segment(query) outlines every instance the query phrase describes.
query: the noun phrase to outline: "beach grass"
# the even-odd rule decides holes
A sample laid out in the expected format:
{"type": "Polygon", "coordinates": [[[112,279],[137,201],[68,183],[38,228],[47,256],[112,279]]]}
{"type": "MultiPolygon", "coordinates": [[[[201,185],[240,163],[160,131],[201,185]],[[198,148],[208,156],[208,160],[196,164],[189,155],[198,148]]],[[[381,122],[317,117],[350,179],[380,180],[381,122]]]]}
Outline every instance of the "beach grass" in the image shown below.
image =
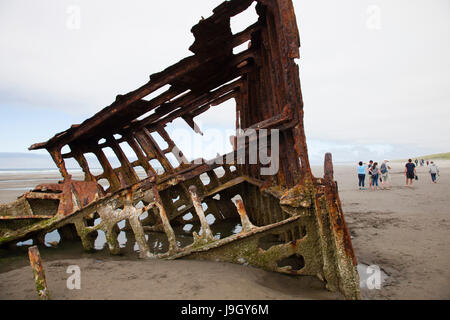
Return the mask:
{"type": "Polygon", "coordinates": [[[444,153],[434,154],[430,155],[421,157],[419,158],[422,159],[428,160],[441,159],[450,160],[450,152],[446,152],[448,153],[444,153]]]}
{"type": "MultiPolygon", "coordinates": [[[[440,153],[422,156],[411,157],[411,159],[415,159],[434,160],[450,160],[450,152],[446,152],[448,153],[440,153]]],[[[409,160],[407,159],[401,159],[397,160],[393,160],[396,162],[401,162],[409,160]]]]}

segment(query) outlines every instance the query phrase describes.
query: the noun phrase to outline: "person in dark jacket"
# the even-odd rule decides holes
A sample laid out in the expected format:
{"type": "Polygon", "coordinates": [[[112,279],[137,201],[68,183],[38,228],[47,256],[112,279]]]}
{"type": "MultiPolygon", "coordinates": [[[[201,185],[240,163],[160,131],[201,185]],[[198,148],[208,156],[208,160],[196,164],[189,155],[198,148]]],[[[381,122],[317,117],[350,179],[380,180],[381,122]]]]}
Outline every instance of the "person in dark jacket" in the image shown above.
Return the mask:
{"type": "Polygon", "coordinates": [[[416,174],[416,167],[414,163],[413,164],[411,159],[409,159],[405,166],[406,185],[407,187],[409,182],[411,187],[412,187],[414,178],[415,178],[416,174]]]}
{"type": "Polygon", "coordinates": [[[373,166],[373,162],[374,161],[370,160],[367,166],[367,174],[369,181],[369,187],[372,187],[373,181],[372,182],[372,177],[370,172],[370,168],[373,166]]]}

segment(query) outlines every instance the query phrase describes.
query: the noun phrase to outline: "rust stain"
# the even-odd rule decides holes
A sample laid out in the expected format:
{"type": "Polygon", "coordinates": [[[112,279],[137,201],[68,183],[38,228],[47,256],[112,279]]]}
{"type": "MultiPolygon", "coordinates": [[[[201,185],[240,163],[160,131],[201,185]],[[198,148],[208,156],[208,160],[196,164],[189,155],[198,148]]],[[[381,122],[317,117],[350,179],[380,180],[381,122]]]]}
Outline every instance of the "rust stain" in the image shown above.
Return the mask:
{"type": "Polygon", "coordinates": [[[158,73],[151,75],[149,81],[132,92],[118,95],[113,103],[82,123],[74,125],[45,142],[33,144],[29,150],[47,149],[65,180],[57,184],[40,184],[13,203],[0,206],[0,244],[38,237],[55,229],[71,226],[86,250],[93,250],[96,231],[104,230],[111,253],[120,253],[117,237],[119,221],[126,220],[139,245],[141,257],[154,257],[147,246],[144,232],[165,231],[170,245],[167,253],[159,255],[161,259],[187,256],[216,259],[238,263],[248,263],[268,270],[298,275],[317,275],[326,280],[329,288],[340,291],[349,299],[360,299],[356,259],[334,179],[331,153],[325,156],[324,178],[314,178],[311,172],[303,123],[303,101],[299,77],[299,69],[294,59],[299,58],[300,39],[292,0],[229,0],[215,8],[212,16],[202,20],[192,28],[195,40],[190,50],[195,54],[158,73]],[[279,170],[270,176],[261,175],[262,165],[238,162],[238,134],[231,137],[234,147],[233,152],[208,161],[189,162],[164,128],[175,119],[183,119],[195,133],[202,134],[195,121],[196,117],[230,99],[236,101],[236,129],[253,129],[260,133],[267,131],[266,137],[269,141],[273,130],[279,130],[279,170]],[[259,20],[239,33],[233,34],[230,27],[230,19],[249,8],[255,2],[259,20]],[[172,225],[180,226],[190,223],[203,231],[201,235],[193,232],[193,243],[183,248],[178,246],[172,225]],[[213,235],[215,224],[240,218],[243,232],[221,239],[213,235]],[[85,174],[84,182],[73,180],[66,167],[67,159],[75,159],[85,174]],[[277,262],[290,257],[293,253],[304,260],[304,265],[298,270],[277,267],[277,262]],[[95,176],[86,159],[86,154],[95,154],[104,172],[95,176]],[[103,151],[106,146],[112,149],[121,164],[114,169],[103,151]],[[168,153],[176,154],[184,162],[177,167],[167,157],[168,153]],[[122,148],[125,143],[136,153],[137,158],[129,159],[122,148]],[[167,85],[169,89],[150,99],[144,99],[151,93],[167,85]],[[248,47],[235,55],[232,49],[248,41],[248,47]],[[162,146],[153,138],[156,132],[168,146],[162,146]],[[137,167],[144,168],[146,177],[139,177],[137,167]],[[104,188],[98,183],[105,179],[110,186],[104,188]],[[94,227],[91,222],[100,216],[101,222],[94,227]],[[28,220],[37,221],[37,216],[44,220],[30,225],[28,220]],[[216,169],[224,170],[223,176],[217,176],[216,169]],[[206,174],[210,181],[207,185],[202,179],[206,174]],[[63,147],[69,146],[70,152],[62,153],[63,147]],[[143,212],[148,212],[147,218],[141,220],[143,212]],[[239,194],[243,200],[232,201],[239,194]],[[151,164],[156,159],[160,167],[151,164]],[[215,222],[207,221],[212,216],[215,222]]]}

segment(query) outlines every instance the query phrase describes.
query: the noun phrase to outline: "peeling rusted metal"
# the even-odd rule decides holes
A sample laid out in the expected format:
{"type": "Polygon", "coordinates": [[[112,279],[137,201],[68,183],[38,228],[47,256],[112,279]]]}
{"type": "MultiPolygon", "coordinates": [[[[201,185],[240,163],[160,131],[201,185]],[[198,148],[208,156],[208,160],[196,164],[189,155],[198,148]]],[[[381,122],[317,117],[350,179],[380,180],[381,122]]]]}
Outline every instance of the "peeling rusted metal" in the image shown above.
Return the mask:
{"type": "Polygon", "coordinates": [[[243,232],[249,232],[256,227],[250,222],[250,221],[248,217],[243,203],[241,200],[237,200],[236,203],[236,205],[241,221],[242,228],[243,232]]]}
{"type": "Polygon", "coordinates": [[[65,238],[80,238],[85,250],[93,250],[97,231],[104,230],[110,253],[119,254],[121,250],[118,240],[119,222],[125,220],[126,226],[121,230],[131,230],[138,245],[140,257],[172,259],[185,257],[226,261],[256,266],[272,271],[295,275],[314,275],[325,281],[330,290],[342,292],[349,299],[361,299],[355,256],[333,175],[331,154],[325,155],[324,178],[313,178],[309,161],[303,122],[303,101],[299,78],[299,69],[294,59],[299,58],[300,41],[292,0],[229,0],[214,9],[211,17],[202,20],[192,28],[195,40],[190,50],[195,54],[150,77],[149,82],[132,92],[118,96],[112,104],[84,122],[56,135],[46,142],[34,144],[29,150],[48,149],[64,180],[57,184],[40,185],[9,205],[0,205],[0,245],[30,239],[42,242],[43,234],[58,229],[77,233],[65,238]],[[203,134],[195,121],[196,116],[230,99],[236,102],[236,135],[230,138],[234,148],[233,152],[208,161],[188,161],[166,131],[165,126],[176,119],[183,119],[196,133],[203,134]],[[246,143],[260,142],[259,147],[270,147],[271,128],[279,130],[279,170],[268,177],[261,174],[262,165],[242,162],[248,151],[243,155],[238,145],[240,129],[253,129],[261,135],[247,139],[246,143]],[[233,34],[230,27],[231,18],[248,9],[255,2],[258,21],[239,33],[233,34]],[[167,236],[168,250],[163,253],[151,252],[145,232],[162,232],[167,236]],[[71,157],[77,161],[85,175],[85,181],[73,181],[64,162],[71,157]],[[188,224],[194,225],[191,244],[182,247],[177,240],[177,229],[188,224]],[[214,233],[215,227],[230,221],[242,227],[241,232],[225,236],[214,233]],[[96,156],[103,172],[96,175],[90,168],[86,157],[88,153],[96,156]],[[121,164],[113,169],[103,148],[111,148],[121,164]],[[136,154],[136,160],[130,160],[121,147],[125,142],[136,154]],[[144,99],[151,93],[169,84],[166,91],[149,100],[144,99]],[[152,136],[158,133],[168,146],[162,149],[152,136]],[[232,53],[234,48],[248,42],[247,49],[237,54],[232,53]],[[169,152],[181,162],[178,166],[168,161],[169,152]],[[136,167],[144,168],[146,178],[139,177],[136,167]],[[98,182],[105,178],[110,185],[103,189],[98,182]],[[158,161],[161,167],[152,166],[151,161],[158,161]],[[70,152],[62,153],[63,147],[70,147],[70,152]],[[223,177],[216,174],[217,169],[223,170],[223,177]],[[101,221],[93,226],[94,218],[101,221]],[[145,211],[148,217],[140,220],[145,211]],[[210,183],[205,183],[205,174],[210,183]]]}
{"type": "Polygon", "coordinates": [[[196,233],[194,233],[194,237],[197,242],[204,242],[206,243],[214,240],[212,233],[207,221],[203,210],[202,205],[197,194],[197,188],[193,185],[189,187],[189,191],[195,211],[200,221],[202,229],[202,235],[200,236],[196,233]]]}
{"type": "Polygon", "coordinates": [[[44,271],[42,262],[39,251],[36,245],[28,249],[28,253],[30,261],[31,266],[33,270],[33,274],[37,292],[39,300],[49,300],[50,298],[49,290],[48,290],[44,271]]]}

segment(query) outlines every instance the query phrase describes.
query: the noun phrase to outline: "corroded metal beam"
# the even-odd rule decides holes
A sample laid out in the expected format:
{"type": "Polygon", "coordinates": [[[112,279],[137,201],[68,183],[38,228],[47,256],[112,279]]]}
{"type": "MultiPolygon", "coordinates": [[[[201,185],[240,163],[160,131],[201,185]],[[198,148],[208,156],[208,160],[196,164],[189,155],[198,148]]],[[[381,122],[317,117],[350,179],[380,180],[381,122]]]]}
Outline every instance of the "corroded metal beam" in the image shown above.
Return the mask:
{"type": "Polygon", "coordinates": [[[34,279],[38,296],[40,300],[49,300],[50,298],[49,290],[48,290],[44,271],[42,262],[39,251],[36,245],[28,249],[28,253],[31,266],[33,270],[34,279]]]}
{"type": "Polygon", "coordinates": [[[192,28],[195,40],[190,50],[195,54],[150,77],[150,82],[127,94],[117,96],[115,102],[81,124],[75,125],[45,142],[32,145],[30,150],[47,148],[65,181],[59,184],[39,186],[10,205],[0,205],[0,245],[30,239],[42,242],[45,233],[64,228],[75,229],[85,250],[93,250],[97,231],[104,230],[110,254],[119,254],[121,250],[118,240],[119,222],[126,220],[125,230],[132,230],[141,258],[193,258],[217,260],[248,264],[268,270],[297,276],[314,275],[326,282],[329,289],[343,293],[349,299],[361,298],[355,257],[334,177],[331,154],[325,155],[324,178],[314,178],[310,167],[303,120],[303,104],[298,64],[300,41],[292,0],[229,0],[215,8],[211,17],[202,20],[192,28]],[[231,99],[236,102],[236,135],[231,137],[234,152],[213,159],[189,162],[164,128],[174,120],[183,119],[196,133],[202,133],[194,119],[212,108],[219,110],[221,104],[231,99]],[[265,165],[244,162],[249,156],[248,145],[257,143],[256,151],[268,149],[271,153],[278,149],[279,170],[268,176],[261,172],[265,165]],[[231,18],[250,8],[255,2],[258,21],[236,34],[232,34],[230,23],[231,18]],[[167,253],[151,252],[144,232],[163,232],[167,238],[167,253]],[[71,157],[77,161],[85,174],[85,181],[73,181],[64,162],[71,157]],[[225,236],[213,231],[219,223],[231,223],[242,230],[225,236]],[[195,230],[182,233],[192,236],[192,243],[181,247],[177,238],[180,227],[189,225],[195,230]],[[104,172],[95,176],[88,162],[87,153],[94,153],[104,172]],[[110,147],[120,162],[120,167],[113,166],[103,150],[110,147]],[[145,100],[147,96],[166,85],[170,87],[152,99],[145,100]],[[235,55],[233,49],[247,41],[248,47],[235,55]],[[276,137],[279,132],[279,146],[272,146],[267,137],[276,137]],[[253,129],[258,135],[247,137],[240,130],[253,129]],[[137,156],[132,160],[125,152],[126,144],[137,156]],[[106,178],[110,187],[103,188],[97,183],[106,178]],[[180,164],[170,162],[168,153],[176,156],[180,164]],[[167,146],[162,147],[155,137],[158,133],[167,146]],[[216,219],[210,226],[205,218],[211,215],[216,219]],[[145,178],[138,175],[138,167],[143,167],[145,178]],[[62,147],[70,146],[70,151],[62,155],[62,147]],[[244,147],[237,143],[245,139],[244,147]],[[93,226],[94,219],[101,220],[93,226]],[[161,167],[153,165],[156,160],[161,167]]]}

